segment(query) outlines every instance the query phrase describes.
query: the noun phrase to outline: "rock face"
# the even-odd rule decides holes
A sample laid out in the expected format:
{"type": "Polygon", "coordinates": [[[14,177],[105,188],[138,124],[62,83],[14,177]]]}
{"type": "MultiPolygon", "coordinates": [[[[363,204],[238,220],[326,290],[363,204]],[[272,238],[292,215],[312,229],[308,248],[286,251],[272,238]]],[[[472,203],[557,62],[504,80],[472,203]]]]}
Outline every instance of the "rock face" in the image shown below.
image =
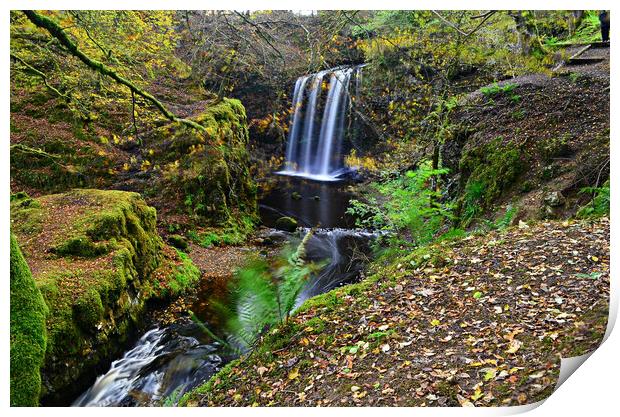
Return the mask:
{"type": "Polygon", "coordinates": [[[10,240],[10,335],[11,339],[10,358],[10,400],[11,406],[37,406],[39,402],[39,396],[41,385],[40,368],[43,363],[47,339],[46,337],[45,320],[48,310],[45,303],[20,250],[15,237],[11,233],[10,240]]]}
{"type": "Polygon", "coordinates": [[[558,207],[564,204],[565,200],[565,199],[561,192],[555,191],[547,194],[544,199],[545,204],[549,206],[550,207],[558,207]]]}
{"type": "MultiPolygon", "coordinates": [[[[469,227],[481,219],[493,218],[502,206],[509,203],[516,208],[516,217],[521,220],[556,218],[566,218],[575,214],[590,196],[579,191],[585,187],[598,187],[609,178],[610,139],[609,134],[609,77],[591,73],[572,73],[550,77],[541,74],[517,77],[470,94],[451,113],[447,138],[441,147],[441,162],[450,171],[445,178],[449,197],[457,201],[455,211],[460,227],[469,227]],[[510,87],[509,92],[497,86],[510,87]]],[[[582,71],[574,67],[571,71],[582,71]]]]}
{"type": "Polygon", "coordinates": [[[41,404],[46,405],[65,404],[80,393],[94,377],[106,367],[110,359],[121,352],[139,322],[147,300],[154,297],[163,297],[180,291],[198,278],[198,272],[189,259],[165,245],[157,233],[155,209],[147,205],[139,194],[120,191],[74,190],[66,193],[43,196],[35,200],[22,194],[14,197],[11,203],[11,217],[12,231],[21,245],[37,286],[41,293],[49,310],[46,325],[48,337],[44,365],[41,370],[41,404]]]}

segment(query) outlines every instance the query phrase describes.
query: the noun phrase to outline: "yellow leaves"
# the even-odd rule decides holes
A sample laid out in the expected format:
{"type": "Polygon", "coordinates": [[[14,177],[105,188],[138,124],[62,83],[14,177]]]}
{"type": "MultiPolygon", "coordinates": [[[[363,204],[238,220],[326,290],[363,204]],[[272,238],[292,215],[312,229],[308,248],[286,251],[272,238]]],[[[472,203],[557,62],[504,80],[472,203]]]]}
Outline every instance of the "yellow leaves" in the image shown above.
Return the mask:
{"type": "Polygon", "coordinates": [[[440,321],[438,319],[434,319],[429,323],[433,326],[438,326],[440,325],[440,321]]]}
{"type": "Polygon", "coordinates": [[[289,380],[293,380],[299,377],[299,368],[297,367],[293,369],[288,373],[288,378],[289,380]]]}
{"type": "Polygon", "coordinates": [[[141,165],[140,170],[143,171],[147,171],[151,165],[150,161],[146,160],[144,160],[141,165]]]}
{"type": "Polygon", "coordinates": [[[473,403],[461,395],[459,394],[456,395],[456,396],[459,403],[462,407],[474,407],[473,403]]]}
{"type": "Polygon", "coordinates": [[[489,368],[485,373],[484,378],[483,376],[484,381],[488,381],[493,379],[496,377],[497,373],[497,369],[493,368],[489,368]]]}
{"type": "Polygon", "coordinates": [[[369,156],[358,156],[354,148],[349,155],[345,156],[345,164],[347,167],[364,169],[373,172],[379,169],[376,161],[373,157],[369,156]]]}
{"type": "Polygon", "coordinates": [[[599,258],[595,256],[591,256],[590,259],[594,262],[598,262],[599,260],[599,258]]]}
{"type": "Polygon", "coordinates": [[[128,171],[130,167],[128,163],[124,163],[122,168],[123,170],[124,171],[128,171]]]}
{"type": "Polygon", "coordinates": [[[474,392],[470,397],[473,401],[476,401],[484,396],[484,395],[481,390],[480,387],[477,387],[474,392]]]}

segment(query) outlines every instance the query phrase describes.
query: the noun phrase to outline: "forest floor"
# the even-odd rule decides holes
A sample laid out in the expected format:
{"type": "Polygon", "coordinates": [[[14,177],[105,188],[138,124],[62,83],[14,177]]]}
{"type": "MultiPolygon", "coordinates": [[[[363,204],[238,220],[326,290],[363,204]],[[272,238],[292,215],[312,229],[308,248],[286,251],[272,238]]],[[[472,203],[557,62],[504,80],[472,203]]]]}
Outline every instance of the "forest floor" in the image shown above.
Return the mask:
{"type": "Polygon", "coordinates": [[[561,358],[576,356],[592,351],[601,343],[607,324],[609,293],[609,219],[594,221],[553,221],[521,226],[434,245],[426,251],[375,264],[374,275],[358,284],[343,287],[307,302],[288,324],[268,333],[255,351],[230,365],[206,384],[183,399],[182,404],[208,406],[472,406],[520,405],[544,399],[553,392],[559,375],[561,358]]]}

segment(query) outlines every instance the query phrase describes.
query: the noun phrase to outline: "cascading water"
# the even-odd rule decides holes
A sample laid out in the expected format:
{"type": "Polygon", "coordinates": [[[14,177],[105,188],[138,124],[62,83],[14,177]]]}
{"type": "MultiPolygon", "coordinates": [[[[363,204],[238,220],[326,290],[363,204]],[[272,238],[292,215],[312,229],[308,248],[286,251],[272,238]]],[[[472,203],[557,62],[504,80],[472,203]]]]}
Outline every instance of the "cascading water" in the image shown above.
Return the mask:
{"type": "Polygon", "coordinates": [[[347,111],[351,101],[349,85],[353,77],[356,82],[356,95],[359,90],[359,81],[361,77],[361,66],[326,70],[315,74],[303,76],[296,81],[293,94],[292,115],[287,145],[285,169],[278,174],[298,176],[321,181],[331,181],[338,180],[344,169],[343,141],[345,137],[345,124],[347,117],[347,111]],[[322,101],[322,93],[326,85],[328,90],[326,98],[322,101]],[[323,81],[329,74],[329,83],[323,81]]]}
{"type": "MultiPolygon", "coordinates": [[[[94,384],[73,402],[72,406],[131,406],[175,404],[182,395],[210,378],[224,365],[236,356],[226,349],[202,330],[203,326],[188,320],[183,320],[168,326],[149,330],[137,341],[134,347],[126,352],[123,357],[113,362],[108,372],[98,377],[94,384]]],[[[367,258],[371,253],[370,242],[374,235],[369,232],[341,229],[326,230],[318,229],[307,243],[306,256],[308,261],[316,262],[327,261],[326,265],[310,278],[296,301],[296,308],[309,298],[356,280],[367,258]]],[[[273,231],[270,239],[285,240],[289,238],[289,233],[273,231]]],[[[307,229],[300,231],[299,239],[306,233],[307,229]]]]}
{"type": "MultiPolygon", "coordinates": [[[[325,262],[325,266],[310,278],[296,301],[296,308],[309,298],[337,287],[358,280],[367,257],[372,257],[370,243],[376,235],[364,231],[341,228],[353,226],[345,211],[353,195],[336,182],[317,182],[338,180],[344,171],[343,154],[347,149],[344,142],[349,106],[352,100],[348,87],[358,96],[362,66],[332,69],[301,77],[295,83],[285,169],[280,174],[306,178],[278,177],[279,182],[291,183],[286,187],[280,184],[261,203],[261,216],[265,225],[273,225],[281,215],[297,218],[301,226],[312,227],[319,225],[332,229],[317,229],[307,245],[306,256],[309,261],[325,262]],[[292,198],[290,187],[294,187],[302,198],[292,198]]],[[[112,363],[108,372],[97,379],[73,404],[77,406],[122,406],[175,404],[182,394],[212,377],[220,368],[236,356],[203,332],[203,326],[181,317],[175,324],[148,330],[123,357],[112,363]]],[[[271,242],[290,238],[299,239],[305,231],[300,235],[274,231],[268,237],[271,242]]]]}

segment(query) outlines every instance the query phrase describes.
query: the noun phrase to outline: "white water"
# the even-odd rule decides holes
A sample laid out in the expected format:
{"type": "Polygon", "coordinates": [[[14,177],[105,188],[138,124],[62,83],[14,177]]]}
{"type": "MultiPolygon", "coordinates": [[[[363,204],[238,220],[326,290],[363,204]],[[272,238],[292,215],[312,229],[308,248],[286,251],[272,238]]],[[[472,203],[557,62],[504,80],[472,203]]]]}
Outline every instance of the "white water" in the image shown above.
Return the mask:
{"type": "Polygon", "coordinates": [[[207,379],[218,371],[223,359],[217,354],[219,344],[200,341],[201,331],[192,324],[151,329],[142,336],[131,350],[127,351],[121,359],[114,361],[106,374],[99,376],[93,385],[74,402],[73,406],[153,405],[158,401],[171,396],[176,400],[187,390],[207,379]]]}
{"type": "MultiPolygon", "coordinates": [[[[177,323],[164,328],[155,328],[146,332],[122,358],[113,362],[107,373],[98,377],[94,384],[74,402],[72,406],[126,406],[159,405],[166,400],[174,405],[183,394],[212,377],[232,357],[222,349],[220,345],[212,340],[195,323],[177,323]]],[[[310,279],[298,297],[295,308],[299,307],[305,300],[355,280],[365,261],[371,252],[369,243],[376,235],[370,232],[344,229],[320,230],[315,231],[306,248],[306,257],[308,261],[317,262],[326,261],[324,268],[310,279]]],[[[300,237],[306,233],[307,229],[302,231],[300,237]]],[[[283,233],[274,231],[275,236],[283,233]]]]}
{"type": "Polygon", "coordinates": [[[295,84],[293,93],[292,116],[287,145],[285,168],[278,174],[297,176],[319,181],[336,181],[344,170],[343,141],[345,137],[345,123],[350,102],[349,86],[352,76],[356,81],[356,92],[360,89],[357,80],[361,79],[361,66],[353,68],[338,68],[300,77],[295,84]],[[322,97],[325,84],[328,90],[327,96],[323,101],[322,97]],[[329,83],[324,80],[329,74],[329,83]]]}

